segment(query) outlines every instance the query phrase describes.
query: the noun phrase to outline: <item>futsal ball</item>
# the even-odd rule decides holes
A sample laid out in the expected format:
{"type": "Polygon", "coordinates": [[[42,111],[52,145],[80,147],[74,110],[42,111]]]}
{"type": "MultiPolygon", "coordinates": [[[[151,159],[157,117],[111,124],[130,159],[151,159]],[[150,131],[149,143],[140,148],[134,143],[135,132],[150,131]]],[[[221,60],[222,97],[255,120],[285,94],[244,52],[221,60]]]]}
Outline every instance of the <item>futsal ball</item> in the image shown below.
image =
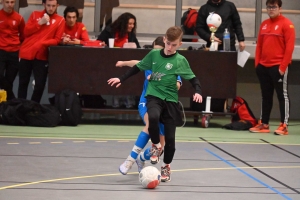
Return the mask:
{"type": "Polygon", "coordinates": [[[148,166],[144,168],[143,168],[139,174],[139,182],[142,184],[143,188],[153,189],[159,185],[161,180],[161,175],[160,171],[156,168],[152,166],[148,166]]]}
{"type": "Polygon", "coordinates": [[[206,21],[208,26],[210,27],[208,28],[213,28],[217,29],[221,24],[222,23],[222,19],[221,19],[220,15],[219,15],[215,13],[210,13],[209,16],[208,16],[206,21]]]}

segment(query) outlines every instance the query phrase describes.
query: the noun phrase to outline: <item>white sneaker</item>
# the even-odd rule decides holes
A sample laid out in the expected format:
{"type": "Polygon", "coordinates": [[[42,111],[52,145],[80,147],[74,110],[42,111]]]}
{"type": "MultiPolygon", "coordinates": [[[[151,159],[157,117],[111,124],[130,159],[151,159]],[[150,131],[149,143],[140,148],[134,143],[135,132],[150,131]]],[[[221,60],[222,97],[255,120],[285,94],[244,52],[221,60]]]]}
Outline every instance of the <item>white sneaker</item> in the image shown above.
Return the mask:
{"type": "Polygon", "coordinates": [[[126,175],[131,168],[134,163],[134,160],[126,159],[128,160],[124,160],[126,161],[120,165],[119,170],[121,174],[126,175]]]}
{"type": "MultiPolygon", "coordinates": [[[[141,160],[140,160],[139,156],[136,161],[136,163],[138,167],[138,171],[140,174],[141,170],[145,167],[145,162],[141,160]]],[[[141,154],[143,153],[145,152],[141,152],[141,154]]]]}

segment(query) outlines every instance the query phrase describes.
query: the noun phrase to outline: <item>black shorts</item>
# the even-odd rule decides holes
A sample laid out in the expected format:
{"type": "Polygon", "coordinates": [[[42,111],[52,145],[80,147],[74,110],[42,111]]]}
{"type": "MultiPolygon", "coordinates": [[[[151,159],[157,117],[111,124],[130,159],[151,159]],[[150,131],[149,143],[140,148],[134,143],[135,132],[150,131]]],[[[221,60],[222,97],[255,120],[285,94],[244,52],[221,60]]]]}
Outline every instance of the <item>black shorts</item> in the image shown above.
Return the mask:
{"type": "Polygon", "coordinates": [[[151,108],[152,107],[161,107],[162,109],[161,115],[160,118],[160,122],[164,124],[169,123],[174,124],[174,122],[176,126],[182,126],[183,123],[182,118],[180,107],[178,103],[174,102],[166,101],[156,97],[148,95],[146,98],[147,98],[147,109],[151,108]]]}

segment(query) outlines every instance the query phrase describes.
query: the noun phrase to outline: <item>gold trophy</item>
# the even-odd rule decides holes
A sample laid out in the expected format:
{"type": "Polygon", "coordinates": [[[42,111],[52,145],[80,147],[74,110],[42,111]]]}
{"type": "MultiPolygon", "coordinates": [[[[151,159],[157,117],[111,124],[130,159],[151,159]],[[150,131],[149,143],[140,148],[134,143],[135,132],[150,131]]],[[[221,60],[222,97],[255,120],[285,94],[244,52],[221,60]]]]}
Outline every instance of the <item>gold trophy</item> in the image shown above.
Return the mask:
{"type": "Polygon", "coordinates": [[[211,31],[211,45],[209,49],[211,51],[217,51],[218,47],[219,46],[215,45],[214,39],[215,37],[215,33],[220,25],[221,25],[222,21],[221,17],[218,14],[214,13],[210,13],[208,17],[207,18],[206,22],[208,26],[210,31],[211,31]]]}

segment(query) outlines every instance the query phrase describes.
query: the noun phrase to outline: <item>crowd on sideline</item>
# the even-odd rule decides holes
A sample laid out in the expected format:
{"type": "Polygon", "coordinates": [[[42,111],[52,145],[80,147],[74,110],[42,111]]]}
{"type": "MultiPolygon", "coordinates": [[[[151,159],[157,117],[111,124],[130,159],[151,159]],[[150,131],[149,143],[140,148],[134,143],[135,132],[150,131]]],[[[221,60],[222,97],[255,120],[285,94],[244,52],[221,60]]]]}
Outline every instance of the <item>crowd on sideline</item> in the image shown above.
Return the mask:
{"type": "MultiPolygon", "coordinates": [[[[19,74],[18,98],[26,99],[31,75],[33,74],[35,84],[31,100],[40,103],[47,79],[48,71],[48,47],[58,45],[81,45],[90,40],[87,31],[82,21],[84,0],[42,0],[44,9],[39,11],[33,11],[26,23],[21,15],[14,10],[16,0],[2,0],[2,8],[0,12],[0,89],[6,90],[8,101],[17,97],[12,91],[15,78],[19,74]],[[63,17],[56,13],[59,4],[66,5],[63,17]]],[[[291,61],[295,42],[295,28],[292,22],[281,14],[282,0],[265,0],[267,12],[269,19],[263,21],[259,30],[255,59],[255,68],[261,88],[262,100],[262,111],[259,125],[249,130],[253,132],[269,132],[269,120],[272,107],[274,89],[276,92],[280,107],[280,115],[281,123],[275,132],[279,135],[286,135],[289,115],[289,97],[287,91],[287,83],[288,67],[291,61]]],[[[235,44],[237,38],[240,52],[246,48],[242,25],[238,11],[232,2],[225,0],[209,0],[199,9],[194,31],[210,46],[211,41],[217,42],[219,50],[223,50],[223,34],[225,29],[229,30],[231,51],[236,51],[235,44]],[[212,38],[206,19],[212,12],[221,15],[222,22],[212,38]]],[[[119,6],[119,0],[102,0],[101,11],[100,29],[104,28],[97,39],[108,46],[109,38],[114,38],[113,47],[122,47],[141,48],[136,36],[137,28],[137,19],[132,13],[126,12],[120,15],[116,20],[112,22],[111,13],[113,8],[119,6]]],[[[29,5],[26,0],[19,0],[20,7],[25,7],[29,5]]]]}

